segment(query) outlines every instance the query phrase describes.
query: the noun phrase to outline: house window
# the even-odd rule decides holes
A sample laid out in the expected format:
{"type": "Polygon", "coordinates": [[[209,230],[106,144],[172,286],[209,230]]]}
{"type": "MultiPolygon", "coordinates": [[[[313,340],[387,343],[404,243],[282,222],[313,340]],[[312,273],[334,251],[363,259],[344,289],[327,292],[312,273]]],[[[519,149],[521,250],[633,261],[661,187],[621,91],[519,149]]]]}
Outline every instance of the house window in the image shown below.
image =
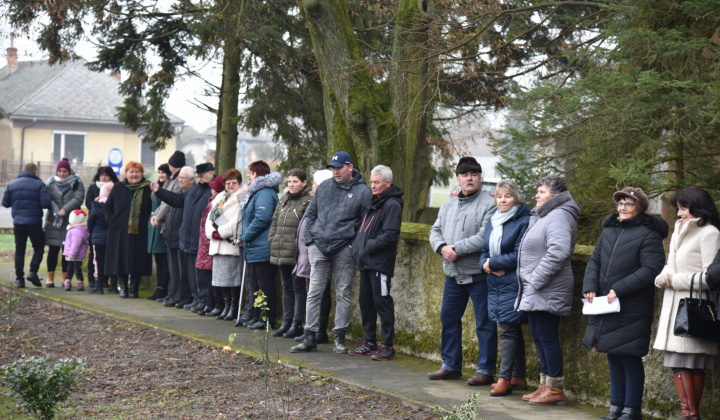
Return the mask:
{"type": "Polygon", "coordinates": [[[67,157],[72,164],[84,163],[85,157],[85,151],[86,135],[83,133],[69,133],[55,132],[53,135],[53,161],[56,162],[60,161],[63,157],[67,157]]]}
{"type": "Polygon", "coordinates": [[[156,156],[156,152],[151,149],[152,143],[142,142],[144,141],[140,140],[141,144],[140,151],[140,160],[142,165],[146,168],[151,167],[155,167],[156,156]]]}

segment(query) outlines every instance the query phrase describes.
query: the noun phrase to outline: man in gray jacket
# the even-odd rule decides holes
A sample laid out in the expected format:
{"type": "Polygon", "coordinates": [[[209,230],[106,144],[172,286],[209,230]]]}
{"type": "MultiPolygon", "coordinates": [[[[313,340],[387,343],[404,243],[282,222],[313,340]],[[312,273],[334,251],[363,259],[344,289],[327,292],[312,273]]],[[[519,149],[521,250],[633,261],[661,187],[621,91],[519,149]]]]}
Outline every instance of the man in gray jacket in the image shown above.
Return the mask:
{"type": "Polygon", "coordinates": [[[362,173],[353,168],[352,160],[349,154],[339,150],[325,167],[332,169],[334,180],[321,183],[306,211],[305,243],[308,247],[308,256],[311,267],[310,282],[306,305],[306,316],[305,337],[302,343],[291,348],[291,352],[308,352],[316,349],[315,334],[318,330],[321,299],[330,274],[334,273],[336,294],[336,309],[334,333],[334,352],[339,353],[346,353],[345,336],[350,317],[352,290],[355,267],[351,247],[352,242],[361,224],[361,212],[363,205],[370,206],[372,194],[362,173]]]}
{"type": "Polygon", "coordinates": [[[485,225],[496,210],[495,200],[481,190],[481,167],[474,157],[462,157],[456,168],[456,173],[461,190],[458,197],[454,197],[444,203],[439,212],[438,217],[431,229],[429,238],[433,250],[442,257],[445,279],[441,312],[441,355],[443,363],[440,369],[427,375],[432,380],[457,379],[461,377],[462,361],[462,320],[469,297],[472,301],[475,314],[476,331],[479,347],[479,358],[476,369],[476,374],[466,382],[471,386],[492,384],[497,358],[497,334],[495,324],[489,320],[487,306],[487,291],[486,274],[482,272],[479,260],[484,241],[485,225]]]}

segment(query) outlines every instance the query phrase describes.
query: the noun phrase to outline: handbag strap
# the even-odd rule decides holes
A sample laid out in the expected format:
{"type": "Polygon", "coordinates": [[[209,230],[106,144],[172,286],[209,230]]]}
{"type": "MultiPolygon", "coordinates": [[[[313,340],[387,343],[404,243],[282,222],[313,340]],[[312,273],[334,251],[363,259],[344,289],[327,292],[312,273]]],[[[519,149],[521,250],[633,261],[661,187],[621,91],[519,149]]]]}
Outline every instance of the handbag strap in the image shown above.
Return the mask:
{"type": "Polygon", "coordinates": [[[690,297],[692,300],[693,296],[693,291],[694,281],[696,274],[697,273],[693,273],[691,280],[690,291],[690,297]]]}

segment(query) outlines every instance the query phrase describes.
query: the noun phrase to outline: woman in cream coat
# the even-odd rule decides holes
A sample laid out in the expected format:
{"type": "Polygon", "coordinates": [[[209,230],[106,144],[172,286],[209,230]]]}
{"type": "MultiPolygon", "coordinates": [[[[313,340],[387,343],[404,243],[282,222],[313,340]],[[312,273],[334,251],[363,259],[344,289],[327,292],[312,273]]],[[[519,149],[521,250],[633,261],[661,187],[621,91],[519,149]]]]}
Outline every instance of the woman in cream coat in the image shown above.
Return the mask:
{"type": "MultiPolygon", "coordinates": [[[[665,351],[664,366],[672,368],[674,380],[681,403],[683,419],[701,419],[698,412],[705,381],[705,369],[714,369],[714,357],[718,352],[718,344],[707,340],[675,336],[673,331],[679,302],[682,298],[689,297],[690,286],[694,276],[694,290],[698,289],[700,277],[707,269],[720,247],[720,218],[712,199],[706,190],[696,187],[690,187],[679,192],[672,197],[671,201],[680,219],[676,222],[670,245],[670,251],[667,263],[655,281],[657,287],[665,289],[654,348],[665,351]]],[[[703,288],[707,286],[703,276],[703,288]]]]}
{"type": "Polygon", "coordinates": [[[212,286],[220,288],[224,302],[223,312],[216,316],[216,319],[229,320],[234,320],[237,316],[243,264],[243,248],[236,246],[231,242],[238,234],[238,214],[240,195],[245,193],[242,189],[242,175],[235,169],[229,169],[223,175],[223,181],[225,185],[225,191],[217,194],[212,202],[212,208],[205,222],[205,234],[210,241],[209,248],[209,255],[213,256],[212,286]]]}

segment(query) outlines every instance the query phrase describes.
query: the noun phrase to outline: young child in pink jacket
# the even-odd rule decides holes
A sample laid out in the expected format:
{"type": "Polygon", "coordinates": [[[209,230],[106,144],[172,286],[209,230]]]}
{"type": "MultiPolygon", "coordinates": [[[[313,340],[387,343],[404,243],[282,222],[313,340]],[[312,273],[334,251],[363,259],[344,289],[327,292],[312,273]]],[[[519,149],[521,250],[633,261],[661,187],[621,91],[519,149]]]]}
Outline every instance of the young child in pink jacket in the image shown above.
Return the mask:
{"type": "Polygon", "coordinates": [[[71,280],[74,273],[77,277],[77,291],[84,291],[83,282],[82,263],[86,255],[88,247],[88,241],[90,234],[86,224],[86,214],[83,210],[77,209],[69,215],[66,238],[64,244],[64,249],[63,253],[68,263],[68,268],[66,276],[64,280],[64,291],[71,291],[71,280]]]}

